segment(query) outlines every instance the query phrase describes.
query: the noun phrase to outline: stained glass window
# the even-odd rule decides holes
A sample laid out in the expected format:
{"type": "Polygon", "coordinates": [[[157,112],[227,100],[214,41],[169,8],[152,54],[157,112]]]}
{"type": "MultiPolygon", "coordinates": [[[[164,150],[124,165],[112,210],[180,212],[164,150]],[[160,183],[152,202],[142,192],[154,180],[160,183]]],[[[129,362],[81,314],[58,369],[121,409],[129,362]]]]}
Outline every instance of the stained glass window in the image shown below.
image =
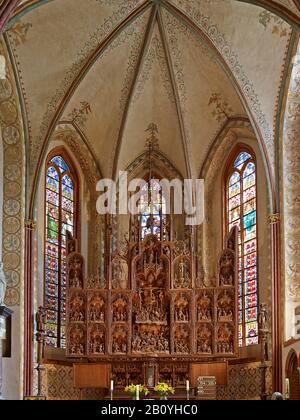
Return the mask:
{"type": "Polygon", "coordinates": [[[76,238],[76,202],[77,194],[74,173],[62,155],[57,155],[49,159],[47,163],[46,174],[45,238],[45,306],[47,310],[46,343],[48,346],[61,348],[65,348],[66,324],[66,235],[67,230],[76,238]]]}
{"type": "Polygon", "coordinates": [[[140,209],[141,217],[140,215],[141,235],[142,240],[147,234],[153,234],[157,235],[159,239],[165,239],[166,233],[166,206],[164,198],[162,194],[162,190],[159,182],[154,181],[156,180],[152,180],[149,187],[149,183],[145,185],[140,201],[140,209]]]}
{"type": "Polygon", "coordinates": [[[247,151],[243,151],[236,156],[233,163],[230,168],[226,183],[226,191],[227,233],[231,230],[233,226],[238,226],[239,232],[239,339],[240,346],[246,346],[258,343],[258,326],[257,322],[258,310],[258,281],[257,258],[257,225],[256,166],[254,156],[247,151]]]}

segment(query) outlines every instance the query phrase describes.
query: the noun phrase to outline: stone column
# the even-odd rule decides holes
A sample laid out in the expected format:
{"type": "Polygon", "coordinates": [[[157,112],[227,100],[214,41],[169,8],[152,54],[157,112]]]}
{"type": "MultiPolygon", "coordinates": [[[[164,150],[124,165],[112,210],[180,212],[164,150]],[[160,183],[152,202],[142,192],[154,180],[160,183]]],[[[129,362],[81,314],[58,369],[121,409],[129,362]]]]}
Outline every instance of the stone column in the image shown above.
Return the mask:
{"type": "Polygon", "coordinates": [[[12,311],[7,308],[3,306],[0,306],[0,401],[2,398],[2,390],[3,386],[2,381],[2,362],[3,350],[2,343],[7,337],[7,330],[6,321],[8,317],[12,315],[12,311]]]}
{"type": "Polygon", "coordinates": [[[271,276],[272,310],[272,356],[273,378],[273,392],[282,392],[282,354],[283,334],[282,307],[283,303],[282,298],[281,272],[280,241],[280,232],[281,226],[279,213],[269,216],[269,220],[271,229],[271,267],[272,271],[271,276]]]}
{"type": "Polygon", "coordinates": [[[34,239],[36,224],[36,222],[32,220],[27,220],[25,223],[25,267],[24,290],[24,323],[25,327],[24,332],[24,395],[28,396],[32,395],[33,387],[33,361],[34,339],[34,328],[33,324],[34,320],[34,239]]]}
{"type": "Polygon", "coordinates": [[[288,95],[284,120],[282,160],[282,186],[283,194],[282,199],[284,214],[284,258],[285,266],[284,279],[285,283],[284,287],[285,303],[285,341],[289,340],[295,336],[295,310],[300,304],[300,174],[299,170],[300,166],[300,42],[293,59],[293,67],[288,95]]]}

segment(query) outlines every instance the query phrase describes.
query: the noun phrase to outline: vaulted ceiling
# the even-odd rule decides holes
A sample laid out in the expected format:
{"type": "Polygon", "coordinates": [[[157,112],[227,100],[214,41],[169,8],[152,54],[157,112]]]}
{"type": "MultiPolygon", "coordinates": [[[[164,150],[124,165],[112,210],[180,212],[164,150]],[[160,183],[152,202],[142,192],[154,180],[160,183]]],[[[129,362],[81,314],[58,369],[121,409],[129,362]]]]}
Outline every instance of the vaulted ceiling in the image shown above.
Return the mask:
{"type": "Polygon", "coordinates": [[[217,135],[228,121],[249,118],[257,135],[263,139],[267,159],[273,168],[275,160],[275,133],[280,95],[285,76],[284,71],[290,59],[288,52],[300,19],[300,13],[294,0],[257,1],[214,0],[50,0],[44,1],[22,1],[4,35],[6,44],[11,50],[24,101],[28,126],[29,162],[32,179],[47,148],[47,144],[57,126],[72,125],[89,146],[104,176],[114,176],[143,152],[147,135],[145,131],[151,122],[158,125],[160,149],[183,174],[197,176],[217,135]],[[266,4],[266,9],[256,4],[266,4]]]}

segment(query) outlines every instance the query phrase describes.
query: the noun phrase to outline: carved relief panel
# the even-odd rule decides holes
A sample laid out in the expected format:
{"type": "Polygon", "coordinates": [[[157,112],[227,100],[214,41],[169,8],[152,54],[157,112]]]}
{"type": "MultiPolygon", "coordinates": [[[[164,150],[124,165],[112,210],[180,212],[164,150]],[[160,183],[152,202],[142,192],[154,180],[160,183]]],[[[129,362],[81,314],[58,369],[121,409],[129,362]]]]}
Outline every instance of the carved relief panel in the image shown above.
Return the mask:
{"type": "Polygon", "coordinates": [[[180,325],[174,325],[173,329],[174,331],[173,335],[174,343],[174,353],[178,355],[190,354],[191,350],[191,334],[189,325],[184,325],[178,324],[180,325]]]}
{"type": "Polygon", "coordinates": [[[214,304],[214,290],[212,289],[201,289],[196,296],[196,321],[199,322],[210,322],[214,321],[214,313],[215,309],[214,304]]]}
{"type": "Polygon", "coordinates": [[[99,292],[95,291],[92,291],[88,292],[88,321],[91,323],[105,323],[107,319],[106,311],[107,307],[107,298],[106,294],[99,292]]]}
{"type": "Polygon", "coordinates": [[[128,335],[128,327],[125,325],[114,325],[112,329],[112,354],[117,355],[126,355],[128,351],[129,346],[128,343],[129,336],[128,335]]]}
{"type": "Polygon", "coordinates": [[[82,358],[86,353],[86,330],[85,326],[78,324],[73,325],[69,326],[68,331],[68,348],[67,355],[75,358],[78,357],[82,358]]]}
{"type": "Polygon", "coordinates": [[[117,293],[118,294],[113,294],[111,299],[112,321],[114,323],[127,323],[129,320],[130,314],[129,316],[129,311],[130,305],[129,298],[128,294],[127,297],[125,294],[117,293]]]}
{"type": "Polygon", "coordinates": [[[79,288],[83,289],[85,285],[84,284],[84,260],[83,256],[77,253],[73,253],[68,256],[67,263],[67,276],[69,284],[69,288],[79,288]]]}
{"type": "Polygon", "coordinates": [[[173,302],[173,308],[174,320],[177,324],[177,322],[182,323],[189,323],[191,320],[191,297],[189,293],[187,292],[180,292],[173,296],[174,301],[173,302]]]}
{"type": "Polygon", "coordinates": [[[79,290],[72,290],[69,296],[69,303],[68,308],[69,306],[68,315],[69,323],[85,323],[86,321],[86,297],[84,292],[79,290]]]}
{"type": "Polygon", "coordinates": [[[106,329],[104,325],[96,324],[94,325],[90,325],[88,329],[88,354],[91,356],[102,356],[106,354],[106,346],[107,340],[106,333],[106,329]]]}
{"type": "Polygon", "coordinates": [[[208,356],[213,354],[214,352],[214,332],[213,334],[214,329],[212,324],[208,323],[203,323],[203,324],[197,327],[196,339],[197,341],[197,353],[199,354],[208,355],[208,356]]]}

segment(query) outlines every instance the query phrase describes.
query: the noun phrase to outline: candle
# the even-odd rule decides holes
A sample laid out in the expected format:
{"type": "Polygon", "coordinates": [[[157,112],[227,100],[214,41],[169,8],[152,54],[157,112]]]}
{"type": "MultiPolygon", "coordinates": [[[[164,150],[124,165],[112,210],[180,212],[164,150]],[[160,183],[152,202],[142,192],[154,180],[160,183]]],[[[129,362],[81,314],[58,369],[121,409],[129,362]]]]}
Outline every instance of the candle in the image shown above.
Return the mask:
{"type": "Polygon", "coordinates": [[[188,379],[186,382],[186,388],[189,393],[190,390],[190,383],[188,379]]]}
{"type": "Polygon", "coordinates": [[[289,378],[286,378],[286,399],[289,399],[290,393],[290,387],[289,378]]]}
{"type": "Polygon", "coordinates": [[[114,382],[115,381],[111,380],[111,391],[115,390],[114,389],[114,382]]]}
{"type": "Polygon", "coordinates": [[[136,400],[139,400],[139,385],[137,385],[136,388],[136,400]]]}

